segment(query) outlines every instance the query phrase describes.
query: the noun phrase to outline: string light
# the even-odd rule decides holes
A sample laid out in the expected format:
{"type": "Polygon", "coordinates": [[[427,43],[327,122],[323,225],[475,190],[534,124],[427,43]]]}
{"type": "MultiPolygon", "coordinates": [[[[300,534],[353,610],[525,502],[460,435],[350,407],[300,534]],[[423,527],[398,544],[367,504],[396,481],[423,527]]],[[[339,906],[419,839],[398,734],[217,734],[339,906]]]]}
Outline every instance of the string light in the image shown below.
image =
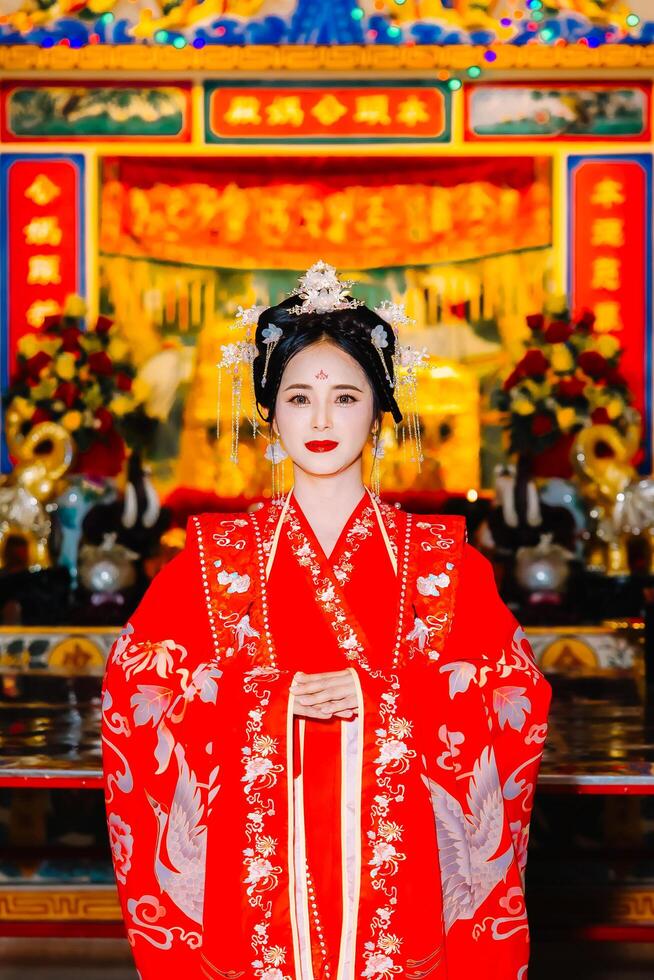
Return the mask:
{"type": "MultiPolygon", "coordinates": [[[[504,15],[496,21],[496,36],[499,43],[512,43],[512,30],[526,29],[531,36],[524,38],[528,44],[540,42],[560,46],[568,44],[567,40],[558,36],[559,30],[552,29],[550,17],[552,12],[544,0],[525,0],[524,9],[514,9],[510,16],[504,15]]],[[[625,27],[610,26],[602,32],[590,25],[586,35],[576,39],[576,43],[595,49],[604,44],[615,43],[628,36],[628,30],[642,25],[642,18],[634,12],[627,14],[624,23],[625,27]]],[[[49,35],[42,36],[40,46],[47,49],[57,45],[75,48],[104,43],[104,38],[96,32],[90,32],[87,37],[65,35],[56,39],[49,35]]],[[[160,44],[169,44],[178,49],[191,45],[198,50],[208,43],[201,37],[188,40],[181,35],[164,30],[154,32],[153,40],[160,44]]],[[[404,38],[402,27],[392,23],[385,28],[385,38],[394,41],[400,40],[409,47],[417,43],[413,38],[404,38]]],[[[107,27],[116,21],[116,15],[110,10],[98,16],[97,23],[107,27]]],[[[349,12],[353,21],[360,22],[367,16],[361,7],[353,5],[349,12]]],[[[371,28],[365,31],[366,40],[374,43],[380,40],[379,31],[371,28]]],[[[485,62],[492,63],[497,60],[497,52],[487,49],[482,56],[485,62]]],[[[473,65],[466,70],[470,78],[478,78],[481,73],[479,66],[473,65]]],[[[453,90],[460,88],[462,83],[448,77],[448,85],[453,90]]],[[[221,25],[212,29],[219,37],[223,37],[228,31],[221,25]]],[[[385,7],[383,0],[375,0],[375,8],[381,11],[385,7]]],[[[395,7],[403,7],[408,0],[393,0],[395,7]]],[[[129,0],[135,4],[139,0],[129,0]]],[[[358,0],[350,0],[354,4],[358,0]]],[[[555,12],[554,18],[559,20],[555,12]]]]}
{"type": "Polygon", "coordinates": [[[453,78],[448,81],[448,87],[453,91],[459,90],[462,86],[462,82],[457,78],[453,78]]]}

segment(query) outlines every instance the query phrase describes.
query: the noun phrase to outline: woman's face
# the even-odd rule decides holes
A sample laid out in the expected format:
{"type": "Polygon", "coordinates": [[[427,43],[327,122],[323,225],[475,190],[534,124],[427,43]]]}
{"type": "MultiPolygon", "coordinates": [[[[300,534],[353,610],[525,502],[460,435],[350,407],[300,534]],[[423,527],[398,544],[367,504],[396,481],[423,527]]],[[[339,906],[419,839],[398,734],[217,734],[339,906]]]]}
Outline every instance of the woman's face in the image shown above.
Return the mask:
{"type": "Polygon", "coordinates": [[[330,475],[343,471],[359,459],[370,433],[373,416],[373,393],[365,373],[356,360],[335,344],[322,340],[305,348],[294,356],[284,368],[275,406],[274,428],[278,433],[283,446],[295,465],[311,475],[330,475]]]}

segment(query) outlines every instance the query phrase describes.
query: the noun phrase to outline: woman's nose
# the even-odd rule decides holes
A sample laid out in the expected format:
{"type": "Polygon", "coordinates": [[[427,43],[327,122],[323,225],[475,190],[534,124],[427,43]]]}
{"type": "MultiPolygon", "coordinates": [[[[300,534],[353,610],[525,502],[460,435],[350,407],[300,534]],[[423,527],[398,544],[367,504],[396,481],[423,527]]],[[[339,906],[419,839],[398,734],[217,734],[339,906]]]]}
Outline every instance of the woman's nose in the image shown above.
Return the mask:
{"type": "Polygon", "coordinates": [[[331,427],[331,417],[328,405],[317,405],[315,409],[313,420],[313,427],[319,430],[323,430],[331,427]]]}

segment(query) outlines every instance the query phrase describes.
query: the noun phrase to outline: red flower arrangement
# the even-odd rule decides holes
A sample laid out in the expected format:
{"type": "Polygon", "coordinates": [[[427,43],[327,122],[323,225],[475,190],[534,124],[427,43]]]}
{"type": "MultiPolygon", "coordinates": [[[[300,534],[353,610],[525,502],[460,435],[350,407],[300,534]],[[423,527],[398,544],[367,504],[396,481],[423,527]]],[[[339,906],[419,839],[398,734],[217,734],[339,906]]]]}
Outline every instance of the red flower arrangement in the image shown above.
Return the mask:
{"type": "Polygon", "coordinates": [[[594,313],[585,309],[573,320],[564,309],[552,315],[540,313],[527,316],[527,323],[531,335],[524,354],[492,398],[494,406],[508,413],[509,451],[533,458],[534,472],[538,472],[538,461],[544,462],[546,457],[557,457],[556,468],[559,475],[570,475],[569,452],[575,435],[582,427],[592,424],[611,424],[624,434],[634,421],[635,413],[629,388],[618,367],[622,352],[618,339],[610,333],[596,333],[594,313]]]}
{"type": "Polygon", "coordinates": [[[120,472],[125,455],[125,442],[136,448],[143,448],[143,442],[156,423],[146,414],[145,401],[149,393],[146,386],[137,377],[128,346],[107,316],[100,316],[93,327],[84,328],[85,303],[78,297],[69,295],[61,315],[46,317],[40,332],[25,334],[19,341],[16,367],[5,399],[8,417],[13,416],[23,434],[40,422],[53,420],[69,430],[77,451],[76,466],[77,471],[112,477],[120,472]]]}

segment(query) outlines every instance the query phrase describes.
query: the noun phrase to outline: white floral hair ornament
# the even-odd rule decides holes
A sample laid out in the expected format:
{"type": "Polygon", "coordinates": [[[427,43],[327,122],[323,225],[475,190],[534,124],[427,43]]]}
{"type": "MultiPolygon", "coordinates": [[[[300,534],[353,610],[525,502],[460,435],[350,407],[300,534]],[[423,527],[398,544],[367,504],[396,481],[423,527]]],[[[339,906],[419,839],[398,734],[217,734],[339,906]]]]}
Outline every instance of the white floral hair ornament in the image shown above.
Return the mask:
{"type": "MultiPolygon", "coordinates": [[[[399,329],[414,323],[402,304],[385,300],[373,310],[392,330],[395,338],[392,378],[383,352],[389,345],[389,334],[384,324],[379,324],[370,332],[370,341],[378,353],[383,365],[385,377],[405,421],[401,426],[401,443],[406,450],[407,436],[411,448],[410,457],[419,464],[423,461],[417,405],[417,370],[428,357],[426,348],[419,350],[399,344],[399,329]]],[[[251,366],[257,353],[252,334],[265,307],[257,305],[248,308],[238,307],[235,326],[246,330],[246,339],[242,343],[223,346],[223,359],[219,363],[219,385],[218,404],[220,404],[220,377],[222,368],[228,368],[232,375],[232,461],[237,462],[242,380],[240,373],[241,365],[249,367],[249,381],[253,435],[257,436],[256,404],[251,366]]],[[[298,287],[293,294],[300,295],[301,301],[287,311],[292,314],[323,313],[355,308],[364,305],[363,301],[351,297],[348,293],[353,281],[339,279],[336,268],[321,260],[315,263],[299,278],[298,287]]],[[[261,385],[265,388],[272,353],[283,336],[283,328],[269,323],[262,332],[262,341],[266,349],[261,385]]],[[[396,437],[400,438],[400,424],[396,423],[396,437]]]]}
{"type": "Polygon", "coordinates": [[[302,303],[291,308],[290,312],[297,315],[308,313],[323,313],[354,308],[363,305],[363,301],[357,300],[347,295],[349,288],[353,285],[353,281],[339,279],[335,268],[321,260],[313,264],[299,280],[299,287],[297,292],[302,298],[302,303]]]}

